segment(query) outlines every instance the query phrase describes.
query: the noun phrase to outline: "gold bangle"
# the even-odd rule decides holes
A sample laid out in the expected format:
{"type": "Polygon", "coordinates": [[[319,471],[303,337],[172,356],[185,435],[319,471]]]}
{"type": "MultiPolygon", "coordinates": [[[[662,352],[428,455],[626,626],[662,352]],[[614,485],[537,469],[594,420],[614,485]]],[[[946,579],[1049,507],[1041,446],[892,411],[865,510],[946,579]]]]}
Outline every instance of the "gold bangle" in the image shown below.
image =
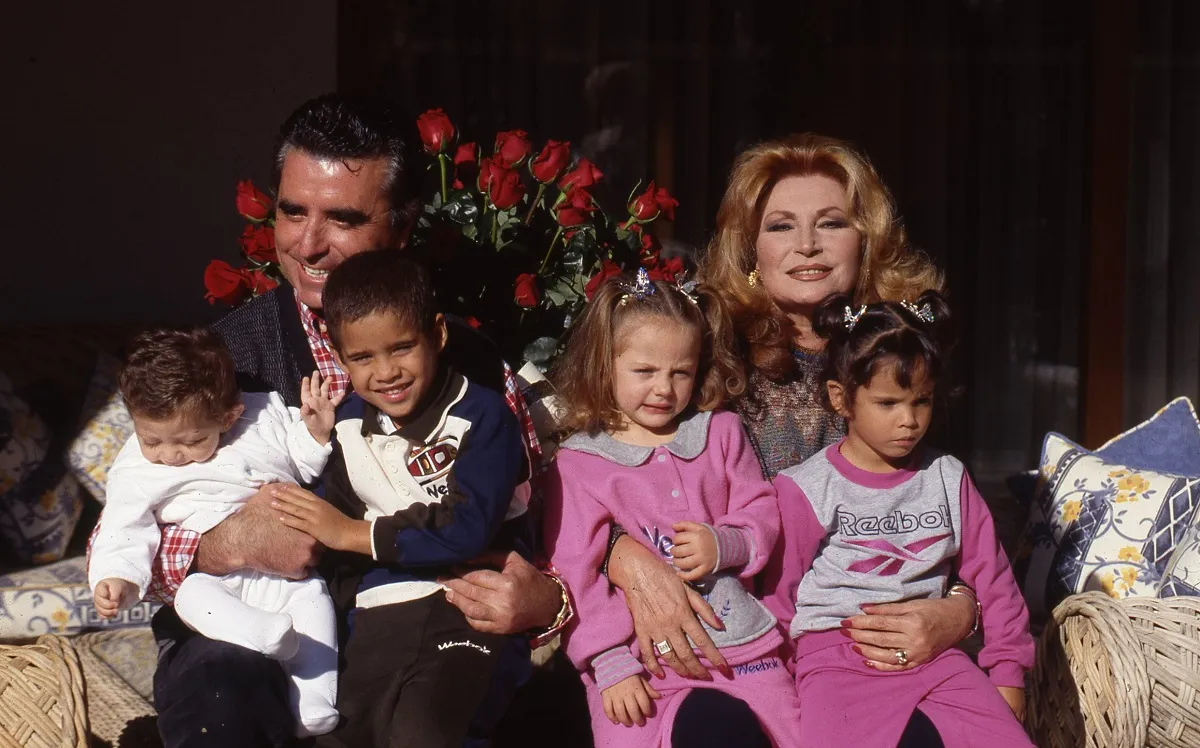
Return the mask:
{"type": "Polygon", "coordinates": [[[562,627],[570,615],[571,611],[570,599],[565,584],[556,576],[552,574],[546,574],[558,587],[561,595],[561,605],[554,621],[547,631],[554,631],[562,627]]]}
{"type": "Polygon", "coordinates": [[[975,615],[973,625],[966,638],[973,636],[978,632],[981,624],[982,614],[982,605],[977,596],[969,586],[962,584],[955,584],[949,588],[946,597],[957,595],[968,597],[974,603],[975,609],[975,615]]]}

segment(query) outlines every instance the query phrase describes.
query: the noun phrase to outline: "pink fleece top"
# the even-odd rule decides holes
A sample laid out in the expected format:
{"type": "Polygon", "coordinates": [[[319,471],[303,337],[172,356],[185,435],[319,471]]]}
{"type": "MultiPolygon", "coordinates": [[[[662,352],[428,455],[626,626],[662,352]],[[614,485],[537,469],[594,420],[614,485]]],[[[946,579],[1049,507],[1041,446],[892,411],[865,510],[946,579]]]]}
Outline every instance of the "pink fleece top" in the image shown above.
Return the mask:
{"type": "Polygon", "coordinates": [[[718,572],[695,584],[725,625],[723,632],[704,627],[731,665],[753,660],[777,649],[783,640],[774,617],[751,594],[751,578],[763,568],[776,543],[780,525],[775,490],[763,474],[736,413],[699,413],[683,419],[672,442],[653,448],[623,444],[606,435],[577,434],[564,442],[546,482],[545,536],[550,559],[573,594],[576,622],[565,631],[565,651],[575,665],[603,689],[643,670],[637,651],[632,619],[623,596],[600,572],[614,521],[669,561],[675,522],[688,521],[708,525],[718,539],[718,572]]]}
{"type": "MultiPolygon", "coordinates": [[[[960,549],[952,564],[955,575],[977,592],[982,608],[981,629],[985,643],[978,656],[978,664],[997,686],[1024,687],[1024,671],[1032,667],[1035,647],[1029,628],[1028,612],[1013,575],[1006,555],[997,539],[990,511],[964,469],[957,496],[960,519],[960,549]]],[[[785,472],[775,478],[783,525],[780,543],[764,572],[765,589],[771,592],[764,602],[787,628],[797,611],[797,588],[825,544],[829,531],[818,518],[814,503],[785,472]]],[[[883,491],[902,487],[916,476],[922,465],[928,466],[931,461],[914,462],[911,467],[884,474],[871,473],[853,465],[840,453],[841,442],[826,449],[824,456],[840,476],[858,486],[883,491]]],[[[796,641],[798,652],[804,653],[806,635],[796,641]]],[[[823,636],[813,636],[814,642],[825,640],[823,636]]],[[[829,497],[819,497],[826,504],[829,497]]]]}

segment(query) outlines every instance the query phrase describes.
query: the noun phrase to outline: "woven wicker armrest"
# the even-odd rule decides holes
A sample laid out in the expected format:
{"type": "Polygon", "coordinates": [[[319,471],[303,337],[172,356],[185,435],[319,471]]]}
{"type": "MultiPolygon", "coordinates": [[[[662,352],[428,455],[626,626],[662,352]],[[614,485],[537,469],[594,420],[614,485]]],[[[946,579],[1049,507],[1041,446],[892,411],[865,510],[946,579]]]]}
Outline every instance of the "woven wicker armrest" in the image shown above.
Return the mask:
{"type": "Polygon", "coordinates": [[[0,646],[0,745],[34,748],[86,748],[88,741],[87,719],[84,702],[84,683],[77,655],[70,641],[56,635],[47,635],[39,638],[35,644],[20,646],[0,646]]]}
{"type": "Polygon", "coordinates": [[[1036,743],[1044,748],[1083,746],[1090,748],[1190,747],[1200,745],[1200,598],[1179,597],[1167,599],[1141,598],[1113,599],[1098,591],[1071,596],[1057,607],[1041,637],[1030,685],[1027,722],[1036,743]]]}

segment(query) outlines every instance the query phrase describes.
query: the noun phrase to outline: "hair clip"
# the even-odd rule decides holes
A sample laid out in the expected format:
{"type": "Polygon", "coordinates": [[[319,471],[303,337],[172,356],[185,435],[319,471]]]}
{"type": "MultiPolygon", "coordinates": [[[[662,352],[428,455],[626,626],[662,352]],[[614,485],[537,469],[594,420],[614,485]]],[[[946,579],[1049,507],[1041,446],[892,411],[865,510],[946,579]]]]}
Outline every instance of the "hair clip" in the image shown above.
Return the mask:
{"type": "Polygon", "coordinates": [[[645,268],[640,266],[637,273],[635,281],[631,284],[623,282],[619,284],[625,292],[620,299],[618,306],[621,307],[625,306],[631,297],[640,301],[656,293],[656,288],[650,278],[645,268]]]}
{"type": "Polygon", "coordinates": [[[913,302],[902,300],[900,305],[922,320],[928,323],[933,323],[936,319],[930,303],[928,301],[919,307],[913,302]]]}
{"type": "Polygon", "coordinates": [[[677,284],[678,290],[690,301],[695,305],[699,307],[699,299],[697,294],[698,282],[694,279],[690,279],[682,283],[677,284]]]}
{"type": "Polygon", "coordinates": [[[865,312],[867,308],[864,303],[856,312],[849,306],[845,306],[844,321],[847,331],[852,331],[859,320],[865,312]]]}

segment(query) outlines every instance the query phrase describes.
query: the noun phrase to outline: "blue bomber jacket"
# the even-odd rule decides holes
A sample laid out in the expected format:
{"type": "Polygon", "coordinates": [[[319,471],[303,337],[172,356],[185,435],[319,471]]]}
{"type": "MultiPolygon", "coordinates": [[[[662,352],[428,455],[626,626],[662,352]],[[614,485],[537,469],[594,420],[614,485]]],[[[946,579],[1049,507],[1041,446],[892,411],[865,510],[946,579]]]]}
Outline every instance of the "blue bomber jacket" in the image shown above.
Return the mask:
{"type": "Polygon", "coordinates": [[[334,600],[342,610],[411,601],[438,592],[437,577],[489,550],[519,550],[528,556],[529,534],[525,514],[529,496],[529,466],[519,423],[500,394],[474,384],[448,368],[442,368],[432,390],[434,394],[418,415],[399,427],[355,393],[348,396],[338,410],[334,434],[335,447],[325,474],[324,497],[346,515],[371,521],[372,558],[356,554],[331,554],[326,570],[334,600]]]}

